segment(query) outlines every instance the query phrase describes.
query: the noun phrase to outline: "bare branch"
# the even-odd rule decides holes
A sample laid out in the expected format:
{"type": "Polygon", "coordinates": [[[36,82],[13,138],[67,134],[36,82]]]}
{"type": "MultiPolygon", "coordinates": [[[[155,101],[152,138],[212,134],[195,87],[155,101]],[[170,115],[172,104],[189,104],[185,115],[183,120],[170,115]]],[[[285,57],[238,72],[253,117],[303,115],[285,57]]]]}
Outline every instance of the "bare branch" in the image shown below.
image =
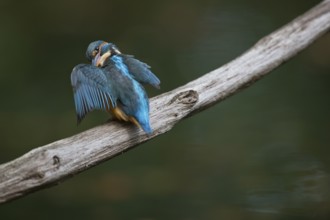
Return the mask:
{"type": "Polygon", "coordinates": [[[151,99],[151,122],[154,132],[151,136],[147,136],[141,131],[130,125],[113,122],[102,125],[68,138],[63,139],[35,149],[16,159],[0,166],[0,203],[3,203],[56,183],[109,159],[150,139],[168,131],[178,122],[217,103],[256,81],[305,48],[330,28],[330,0],[326,0],[277,31],[263,38],[249,50],[239,57],[225,65],[181,87],[151,99]]]}

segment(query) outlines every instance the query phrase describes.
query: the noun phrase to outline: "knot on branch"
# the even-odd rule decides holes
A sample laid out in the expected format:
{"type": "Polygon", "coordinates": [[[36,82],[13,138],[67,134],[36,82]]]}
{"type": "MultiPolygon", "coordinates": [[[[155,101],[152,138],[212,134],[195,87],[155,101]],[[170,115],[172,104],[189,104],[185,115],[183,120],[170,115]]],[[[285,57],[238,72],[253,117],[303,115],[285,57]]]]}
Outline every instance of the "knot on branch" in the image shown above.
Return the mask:
{"type": "Polygon", "coordinates": [[[53,165],[57,168],[59,168],[60,164],[60,158],[56,155],[54,156],[53,157],[53,165]]]}
{"type": "Polygon", "coordinates": [[[198,93],[194,90],[188,90],[186,91],[180,92],[180,93],[176,95],[170,100],[169,105],[173,104],[174,103],[182,104],[190,106],[192,106],[198,101],[199,97],[198,93]]]}

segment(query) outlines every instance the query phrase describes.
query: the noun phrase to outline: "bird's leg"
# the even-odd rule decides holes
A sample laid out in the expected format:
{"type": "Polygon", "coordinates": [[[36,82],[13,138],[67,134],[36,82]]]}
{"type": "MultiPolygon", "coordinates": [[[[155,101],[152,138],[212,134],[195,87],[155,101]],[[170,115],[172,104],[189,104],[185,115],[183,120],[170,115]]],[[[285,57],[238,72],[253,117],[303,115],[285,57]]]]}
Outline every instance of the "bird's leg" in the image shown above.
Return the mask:
{"type": "Polygon", "coordinates": [[[119,120],[125,121],[129,121],[129,117],[118,107],[112,108],[114,107],[110,107],[109,111],[108,109],[107,111],[111,113],[113,116],[119,120]]]}
{"type": "Polygon", "coordinates": [[[107,109],[107,111],[113,115],[115,119],[118,119],[120,121],[131,122],[137,126],[138,127],[142,129],[142,127],[139,123],[133,116],[129,116],[124,113],[119,106],[118,106],[114,108],[111,104],[110,108],[107,109]]]}
{"type": "Polygon", "coordinates": [[[137,120],[132,116],[129,116],[129,121],[136,125],[138,127],[143,130],[142,126],[141,126],[137,120]]]}

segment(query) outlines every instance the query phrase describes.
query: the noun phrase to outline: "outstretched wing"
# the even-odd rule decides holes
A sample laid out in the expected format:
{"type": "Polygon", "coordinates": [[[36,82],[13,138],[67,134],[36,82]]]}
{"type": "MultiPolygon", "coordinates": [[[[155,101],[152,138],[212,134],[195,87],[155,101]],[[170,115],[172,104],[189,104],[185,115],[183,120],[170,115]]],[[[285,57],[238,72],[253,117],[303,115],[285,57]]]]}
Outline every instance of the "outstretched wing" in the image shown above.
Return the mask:
{"type": "Polygon", "coordinates": [[[136,80],[141,83],[144,83],[149,84],[155,87],[156,88],[160,88],[160,81],[150,70],[150,66],[136,59],[131,55],[121,55],[125,64],[126,64],[130,73],[133,77],[136,80]]]}
{"type": "Polygon", "coordinates": [[[111,87],[111,84],[101,69],[91,65],[87,64],[80,64],[73,68],[71,75],[71,82],[73,89],[75,106],[76,110],[77,118],[78,123],[84,118],[87,113],[95,109],[99,109],[106,110],[116,106],[114,94],[111,87]]]}

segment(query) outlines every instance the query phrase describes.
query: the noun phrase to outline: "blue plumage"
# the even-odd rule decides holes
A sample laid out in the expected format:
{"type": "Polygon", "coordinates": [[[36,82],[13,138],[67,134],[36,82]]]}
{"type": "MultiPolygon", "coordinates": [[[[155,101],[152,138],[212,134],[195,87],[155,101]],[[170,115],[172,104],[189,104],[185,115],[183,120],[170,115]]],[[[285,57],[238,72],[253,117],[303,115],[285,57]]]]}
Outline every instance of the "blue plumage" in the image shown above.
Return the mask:
{"type": "Polygon", "coordinates": [[[150,70],[150,66],[136,59],[131,55],[126,55],[120,54],[116,56],[123,58],[122,59],[123,61],[129,70],[131,76],[136,80],[141,83],[144,83],[149,84],[159,89],[160,87],[160,81],[150,70]]]}
{"type": "Polygon", "coordinates": [[[114,92],[113,87],[102,70],[94,66],[86,64],[78,64],[73,70],[71,74],[71,83],[73,87],[75,105],[77,114],[78,123],[84,118],[87,113],[95,109],[110,109],[110,107],[116,107],[115,100],[113,96],[114,92]]]}
{"type": "Polygon", "coordinates": [[[117,47],[113,44],[102,41],[95,41],[90,44],[86,53],[87,59],[93,64],[79,64],[73,70],[71,76],[71,82],[73,87],[75,104],[78,122],[82,120],[87,113],[95,109],[101,109],[110,112],[118,119],[126,121],[130,121],[142,128],[148,134],[152,133],[149,120],[149,101],[146,93],[141,83],[149,84],[159,89],[160,80],[150,71],[150,67],[146,64],[136,59],[130,55],[121,54],[117,47]]]}
{"type": "Polygon", "coordinates": [[[116,87],[117,101],[122,105],[120,106],[126,115],[134,117],[145,132],[150,133],[152,132],[149,121],[149,101],[145,90],[140,83],[133,79],[127,67],[123,62],[122,58],[116,55],[114,55],[105,62],[102,68],[106,73],[112,75],[117,80],[116,87]]]}

